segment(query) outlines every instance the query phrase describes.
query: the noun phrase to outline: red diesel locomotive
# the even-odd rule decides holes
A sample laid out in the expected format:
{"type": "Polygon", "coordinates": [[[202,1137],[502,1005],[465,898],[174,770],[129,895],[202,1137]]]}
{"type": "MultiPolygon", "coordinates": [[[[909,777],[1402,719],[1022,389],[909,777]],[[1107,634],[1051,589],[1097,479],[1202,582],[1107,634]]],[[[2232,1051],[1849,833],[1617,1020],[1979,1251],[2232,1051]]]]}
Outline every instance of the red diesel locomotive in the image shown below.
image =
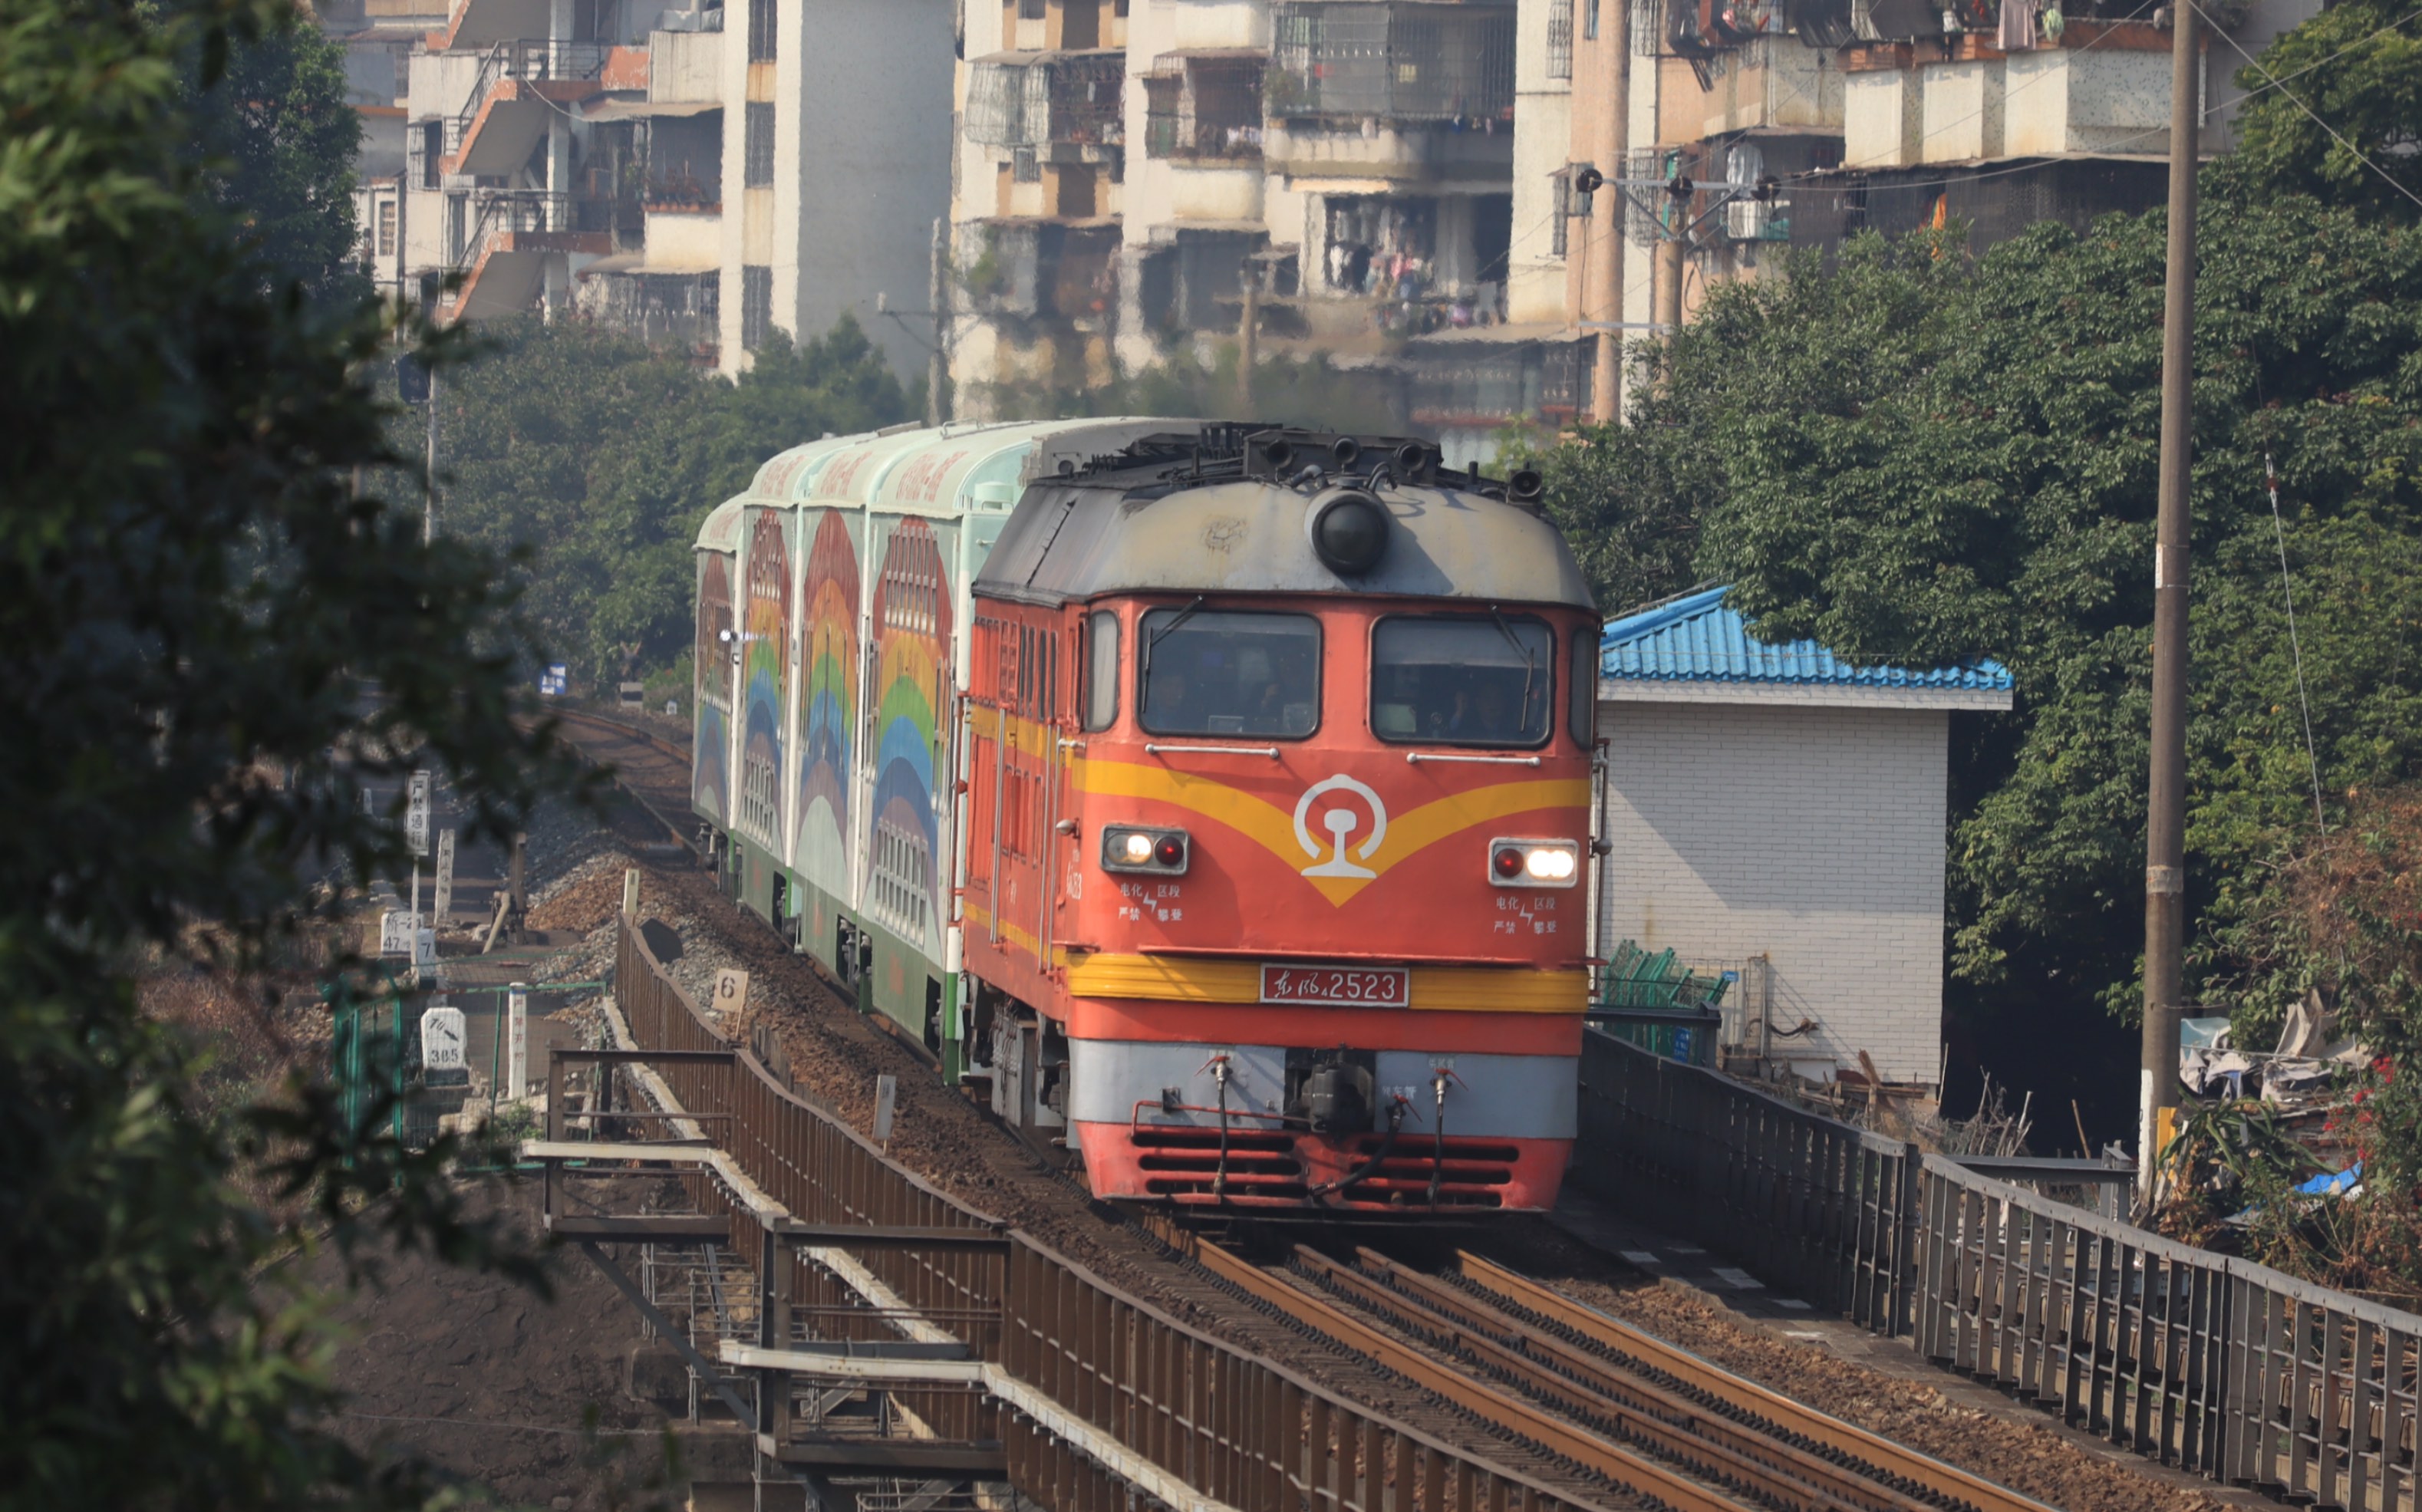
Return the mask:
{"type": "Polygon", "coordinates": [[[1092,1190],[1105,1198],[1376,1216],[1541,1209],[1552,1204],[1575,1136],[1575,1072],[1587,994],[1589,812],[1598,617],[1574,557],[1540,511],[1535,477],[1502,484],[1445,467],[1429,443],[1295,431],[1176,426],[1030,483],[973,581],[971,639],[959,735],[958,915],[972,1042],[999,1114],[1037,1142],[1079,1153],[1092,1190]]]}

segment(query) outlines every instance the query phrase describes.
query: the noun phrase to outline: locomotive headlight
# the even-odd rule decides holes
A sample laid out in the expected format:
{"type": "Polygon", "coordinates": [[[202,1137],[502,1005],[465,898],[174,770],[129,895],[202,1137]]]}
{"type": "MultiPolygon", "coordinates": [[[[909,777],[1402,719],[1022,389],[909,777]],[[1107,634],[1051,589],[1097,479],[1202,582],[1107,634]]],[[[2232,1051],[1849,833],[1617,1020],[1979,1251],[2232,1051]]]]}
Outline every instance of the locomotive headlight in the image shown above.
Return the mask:
{"type": "Polygon", "coordinates": [[[1573,841],[1502,837],[1490,841],[1487,856],[1487,869],[1491,882],[1496,886],[1520,888],[1571,888],[1580,876],[1580,844],[1573,841]]]}
{"type": "Polygon", "coordinates": [[[1576,875],[1577,864],[1573,852],[1560,848],[1538,847],[1529,850],[1525,857],[1525,872],[1535,880],[1546,882],[1567,882],[1576,875]]]}
{"type": "Polygon", "coordinates": [[[1190,857],[1190,840],[1185,829],[1114,826],[1103,829],[1101,863],[1107,871],[1172,875],[1187,873],[1190,857]]]}

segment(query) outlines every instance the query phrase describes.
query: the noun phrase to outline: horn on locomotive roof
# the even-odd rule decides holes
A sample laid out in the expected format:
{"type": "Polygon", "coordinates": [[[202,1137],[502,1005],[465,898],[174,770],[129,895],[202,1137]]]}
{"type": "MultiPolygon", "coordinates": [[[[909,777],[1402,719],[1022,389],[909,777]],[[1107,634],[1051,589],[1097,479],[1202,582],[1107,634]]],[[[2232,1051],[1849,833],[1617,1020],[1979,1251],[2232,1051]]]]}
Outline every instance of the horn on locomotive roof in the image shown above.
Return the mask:
{"type": "Polygon", "coordinates": [[[1335,487],[1320,493],[1306,511],[1307,532],[1315,555],[1329,569],[1344,577],[1360,576],[1375,568],[1385,554],[1391,531],[1388,512],[1373,495],[1355,487],[1335,487]]]}

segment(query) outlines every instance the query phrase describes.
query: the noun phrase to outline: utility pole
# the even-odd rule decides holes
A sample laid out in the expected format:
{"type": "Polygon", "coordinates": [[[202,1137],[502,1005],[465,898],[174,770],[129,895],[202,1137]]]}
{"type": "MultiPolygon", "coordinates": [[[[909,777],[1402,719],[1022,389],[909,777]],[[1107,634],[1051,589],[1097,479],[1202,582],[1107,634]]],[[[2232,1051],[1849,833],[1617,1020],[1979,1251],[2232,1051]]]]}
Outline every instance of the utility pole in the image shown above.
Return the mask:
{"type": "Polygon", "coordinates": [[[929,282],[929,303],[933,323],[932,350],[929,356],[925,423],[937,428],[949,418],[943,397],[948,381],[946,286],[947,219],[937,217],[933,221],[929,282]]]}
{"type": "Polygon", "coordinates": [[[438,468],[439,417],[438,412],[440,379],[436,367],[432,364],[429,370],[427,401],[426,465],[426,498],[424,517],[424,545],[433,542],[439,503],[438,468]]]}
{"type": "Polygon", "coordinates": [[[2193,329],[2200,102],[2194,0],[2173,0],[2173,71],[2154,603],[2138,1188],[2140,1211],[2148,1206],[2157,1189],[2157,1156],[2174,1119],[2177,1103],[2185,925],[2183,849],[2193,373],[2193,329]]]}
{"type": "Polygon", "coordinates": [[[1687,194],[1671,197],[1673,223],[1658,244],[1658,261],[1655,284],[1657,311],[1655,317],[1669,341],[1677,338],[1682,324],[1682,286],[1685,269],[1688,197],[1687,194]]]}
{"type": "MultiPolygon", "coordinates": [[[[1628,177],[1628,112],[1631,5],[1620,0],[1613,7],[1612,40],[1593,43],[1596,73],[1606,91],[1593,134],[1592,151],[1608,182],[1600,191],[1595,226],[1584,223],[1583,235],[1597,234],[1599,261],[1590,266],[1590,288],[1584,290],[1585,319],[1594,319],[1611,327],[1624,321],[1624,232],[1629,192],[1615,183],[1628,177]]],[[[1610,423],[1620,417],[1621,333],[1604,326],[1597,332],[1591,396],[1591,417],[1597,423],[1610,423]]]]}
{"type": "Polygon", "coordinates": [[[1253,411],[1253,384],[1257,356],[1260,288],[1257,270],[1250,260],[1241,267],[1242,304],[1238,377],[1240,417],[1250,418],[1253,411]]]}

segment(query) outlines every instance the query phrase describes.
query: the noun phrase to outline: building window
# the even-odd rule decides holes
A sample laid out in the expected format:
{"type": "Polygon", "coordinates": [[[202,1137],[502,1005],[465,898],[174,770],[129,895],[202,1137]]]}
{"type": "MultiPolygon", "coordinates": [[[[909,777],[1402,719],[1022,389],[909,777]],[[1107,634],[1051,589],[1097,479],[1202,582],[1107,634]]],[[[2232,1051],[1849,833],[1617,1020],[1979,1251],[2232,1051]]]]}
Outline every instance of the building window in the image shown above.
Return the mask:
{"type": "Polygon", "coordinates": [[[1039,155],[1032,147],[1022,147],[1014,149],[1012,162],[1012,180],[1017,183],[1039,183],[1042,178],[1039,155]]]}
{"type": "Polygon", "coordinates": [[[745,350],[755,351],[764,343],[771,331],[772,268],[764,265],[744,265],[743,270],[741,332],[742,344],[745,350]]]}
{"type": "MultiPolygon", "coordinates": [[[[1572,47],[1573,0],[1552,0],[1549,12],[1547,39],[1547,76],[1552,79],[1569,80],[1572,75],[1572,47]]],[[[1595,12],[1595,0],[1591,0],[1593,16],[1595,12]]]]}
{"type": "Polygon", "coordinates": [[[778,12],[777,0],[750,0],[748,11],[747,60],[751,62],[772,61],[778,57],[778,12]]]}
{"type": "Polygon", "coordinates": [[[1043,20],[1046,16],[1046,0],[1018,0],[1017,16],[1018,20],[1043,20]]]}
{"type": "Polygon", "coordinates": [[[745,130],[744,183],[747,188],[771,186],[774,179],[775,104],[768,102],[748,102],[746,108],[745,130]]]}
{"type": "Polygon", "coordinates": [[[444,121],[431,121],[422,126],[423,139],[420,188],[433,190],[440,187],[441,161],[444,153],[445,125],[444,121]]]}
{"type": "Polygon", "coordinates": [[[384,258],[395,256],[397,242],[398,205],[394,199],[380,199],[377,206],[377,255],[384,258]]]}
{"type": "Polygon", "coordinates": [[[1599,0],[1585,0],[1584,39],[1596,40],[1599,34],[1599,0]]]}
{"type": "Polygon", "coordinates": [[[1569,224],[1572,213],[1572,185],[1571,169],[1567,167],[1551,175],[1551,255],[1561,258],[1568,255],[1569,224]]]}

